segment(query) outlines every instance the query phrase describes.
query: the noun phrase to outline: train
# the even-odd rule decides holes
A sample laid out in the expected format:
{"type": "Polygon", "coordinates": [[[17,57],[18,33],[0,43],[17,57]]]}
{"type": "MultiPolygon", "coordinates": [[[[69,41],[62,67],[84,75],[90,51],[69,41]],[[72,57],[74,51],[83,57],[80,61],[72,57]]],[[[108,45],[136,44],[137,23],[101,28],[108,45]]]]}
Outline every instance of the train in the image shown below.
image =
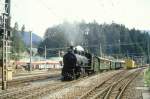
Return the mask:
{"type": "Polygon", "coordinates": [[[63,61],[64,65],[63,66],[61,76],[62,74],[62,81],[69,81],[77,79],[80,77],[81,77],[93,74],[94,73],[101,72],[105,70],[119,69],[124,67],[125,63],[125,61],[121,60],[112,60],[105,58],[100,57],[92,54],[85,51],[78,51],[77,49],[73,49],[73,46],[71,46],[67,53],[63,56],[63,61]]]}
{"type": "Polygon", "coordinates": [[[138,62],[136,62],[132,59],[125,59],[125,68],[127,69],[131,69],[136,68],[140,66],[140,65],[136,63],[138,62]]]}

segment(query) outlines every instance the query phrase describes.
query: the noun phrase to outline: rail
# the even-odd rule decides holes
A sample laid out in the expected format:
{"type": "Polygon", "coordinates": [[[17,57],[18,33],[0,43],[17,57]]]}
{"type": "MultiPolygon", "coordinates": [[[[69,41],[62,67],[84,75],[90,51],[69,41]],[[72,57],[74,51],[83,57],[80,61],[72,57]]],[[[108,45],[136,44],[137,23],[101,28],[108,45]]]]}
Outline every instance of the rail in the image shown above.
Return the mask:
{"type": "Polygon", "coordinates": [[[142,69],[137,69],[139,70],[136,70],[130,73],[131,72],[127,73],[123,73],[125,74],[120,73],[123,75],[117,75],[113,76],[113,78],[108,79],[102,83],[97,85],[87,92],[80,97],[79,99],[100,99],[98,98],[106,99],[110,99],[108,98],[112,95],[113,98],[111,99],[119,99],[121,98],[123,93],[132,80],[137,77],[139,73],[142,69]],[[113,91],[118,85],[119,87],[117,88],[118,92],[117,93],[114,91],[113,95],[111,94],[113,91]],[[116,96],[114,96],[114,93],[116,93],[116,96]]]}

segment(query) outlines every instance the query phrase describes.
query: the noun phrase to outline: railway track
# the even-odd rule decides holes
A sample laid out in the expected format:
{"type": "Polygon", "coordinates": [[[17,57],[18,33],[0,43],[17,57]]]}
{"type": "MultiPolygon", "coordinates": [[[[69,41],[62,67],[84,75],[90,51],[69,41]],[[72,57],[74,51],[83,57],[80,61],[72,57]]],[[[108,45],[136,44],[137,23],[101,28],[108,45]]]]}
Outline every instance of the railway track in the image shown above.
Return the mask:
{"type": "MultiPolygon", "coordinates": [[[[141,69],[138,70],[132,71],[132,70],[128,72],[127,70],[123,70],[115,73],[115,72],[110,73],[106,74],[108,76],[103,78],[107,78],[101,82],[103,83],[98,83],[93,87],[92,87],[85,89],[87,91],[82,92],[82,95],[80,92],[76,92],[79,93],[81,94],[78,96],[77,97],[75,91],[73,97],[75,97],[78,99],[100,99],[98,98],[107,99],[120,99],[124,91],[128,85],[138,74],[141,70],[141,69]],[[87,90],[88,89],[90,90],[87,90]]],[[[52,94],[58,92],[63,89],[71,88],[74,85],[78,87],[77,90],[79,87],[77,83],[81,81],[82,82],[84,82],[86,78],[88,78],[90,77],[85,77],[85,78],[81,78],[77,80],[69,82],[64,82],[58,81],[51,83],[49,83],[45,85],[33,87],[29,86],[30,87],[25,87],[21,89],[17,89],[11,92],[6,93],[8,92],[2,93],[0,95],[0,99],[34,99],[32,98],[37,99],[37,97],[42,96],[48,94],[52,94]]],[[[63,99],[70,99],[65,97],[65,95],[63,99]]],[[[82,86],[80,90],[81,92],[82,88],[84,90],[82,86]]],[[[59,95],[61,95],[60,93],[59,95]]],[[[68,95],[66,96],[68,97],[68,95]]],[[[57,99],[59,99],[58,97],[57,99]]],[[[54,97],[55,99],[55,96],[54,97]]]]}
{"type": "Polygon", "coordinates": [[[12,92],[5,93],[1,93],[0,95],[0,99],[28,99],[36,97],[47,93],[48,91],[48,93],[53,92],[59,89],[63,88],[67,86],[68,87],[79,81],[83,80],[85,78],[83,78],[73,81],[67,82],[63,82],[59,81],[44,85],[35,87],[26,87],[22,89],[17,89],[12,92]]]}
{"type": "MultiPolygon", "coordinates": [[[[13,80],[7,82],[8,87],[14,87],[20,85],[18,84],[23,84],[35,81],[42,80],[50,78],[55,78],[60,76],[60,74],[42,74],[38,75],[27,77],[17,79],[13,79],[13,80]]],[[[1,86],[1,81],[0,84],[1,86]]]]}
{"type": "Polygon", "coordinates": [[[109,79],[105,81],[104,82],[97,85],[81,96],[79,99],[121,99],[121,98],[123,94],[123,93],[132,80],[137,77],[139,73],[140,73],[142,69],[137,69],[137,70],[130,72],[124,72],[119,75],[116,75],[109,79]]]}
{"type": "Polygon", "coordinates": [[[62,82],[57,80],[57,81],[50,83],[49,83],[45,85],[33,87],[31,86],[25,87],[21,89],[16,89],[10,92],[5,92],[0,94],[0,99],[32,99],[32,98],[40,96],[45,94],[47,93],[51,94],[49,93],[53,93],[61,89],[68,88],[74,85],[75,85],[75,83],[82,81],[83,81],[87,78],[90,78],[88,77],[83,77],[85,78],[80,78],[80,79],[69,82],[62,82]]]}
{"type": "Polygon", "coordinates": [[[102,83],[100,82],[107,80],[105,79],[109,79],[115,75],[117,75],[126,71],[122,70],[119,70],[117,71],[111,71],[100,74],[94,75],[90,77],[87,77],[89,78],[83,80],[83,81],[78,82],[75,84],[69,87],[64,88],[60,90],[53,92],[55,93],[50,93],[42,97],[37,98],[39,99],[43,98],[46,99],[44,98],[49,99],[79,99],[79,95],[80,96],[85,92],[90,89],[91,89],[91,87],[99,83],[102,83]]]}

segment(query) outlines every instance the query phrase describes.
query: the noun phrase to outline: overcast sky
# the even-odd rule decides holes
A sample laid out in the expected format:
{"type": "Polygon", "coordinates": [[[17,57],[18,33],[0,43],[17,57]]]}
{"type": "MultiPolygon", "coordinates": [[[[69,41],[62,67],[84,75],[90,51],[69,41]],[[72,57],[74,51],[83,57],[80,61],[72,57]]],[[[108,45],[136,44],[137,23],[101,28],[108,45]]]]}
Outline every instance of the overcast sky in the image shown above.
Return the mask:
{"type": "Polygon", "coordinates": [[[94,20],[95,20],[99,23],[110,23],[113,21],[116,23],[123,24],[130,28],[131,28],[135,27],[136,29],[145,30],[150,30],[150,0],[10,0],[12,1],[11,8],[12,26],[14,26],[14,23],[17,21],[20,27],[24,24],[25,24],[26,30],[30,30],[37,34],[41,36],[43,36],[46,29],[47,28],[54,25],[61,23],[64,21],[74,22],[75,21],[79,21],[85,20],[86,22],[90,22],[94,20]]]}

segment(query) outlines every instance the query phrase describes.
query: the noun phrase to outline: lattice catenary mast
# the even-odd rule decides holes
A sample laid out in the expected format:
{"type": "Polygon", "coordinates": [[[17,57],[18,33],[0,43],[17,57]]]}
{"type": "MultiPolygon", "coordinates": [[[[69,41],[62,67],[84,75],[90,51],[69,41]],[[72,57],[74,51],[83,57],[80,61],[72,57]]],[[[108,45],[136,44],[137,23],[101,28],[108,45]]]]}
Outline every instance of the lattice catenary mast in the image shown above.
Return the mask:
{"type": "Polygon", "coordinates": [[[4,12],[2,14],[1,25],[0,30],[2,38],[1,43],[2,41],[2,90],[8,89],[7,88],[7,67],[9,66],[10,54],[10,45],[11,41],[10,38],[11,34],[10,21],[10,0],[5,0],[4,3],[4,12]]]}

